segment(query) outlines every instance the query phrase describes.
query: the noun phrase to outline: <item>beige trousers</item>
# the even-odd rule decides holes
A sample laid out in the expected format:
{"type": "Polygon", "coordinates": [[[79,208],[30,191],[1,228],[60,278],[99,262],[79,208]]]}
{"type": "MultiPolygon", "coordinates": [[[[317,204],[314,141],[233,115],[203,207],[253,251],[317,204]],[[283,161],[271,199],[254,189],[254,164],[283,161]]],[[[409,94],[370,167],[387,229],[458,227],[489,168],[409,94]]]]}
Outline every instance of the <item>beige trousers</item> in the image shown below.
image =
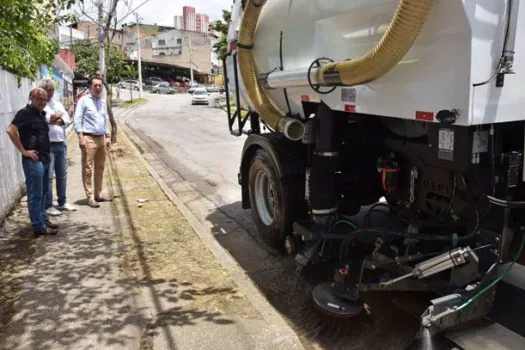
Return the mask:
{"type": "Polygon", "coordinates": [[[94,136],[84,135],[85,141],[85,146],[82,150],[82,180],[86,195],[88,199],[101,197],[102,192],[103,176],[106,156],[105,137],[104,135],[100,136],[94,136]],[[93,193],[92,183],[93,173],[94,173],[95,192],[93,193]]]}

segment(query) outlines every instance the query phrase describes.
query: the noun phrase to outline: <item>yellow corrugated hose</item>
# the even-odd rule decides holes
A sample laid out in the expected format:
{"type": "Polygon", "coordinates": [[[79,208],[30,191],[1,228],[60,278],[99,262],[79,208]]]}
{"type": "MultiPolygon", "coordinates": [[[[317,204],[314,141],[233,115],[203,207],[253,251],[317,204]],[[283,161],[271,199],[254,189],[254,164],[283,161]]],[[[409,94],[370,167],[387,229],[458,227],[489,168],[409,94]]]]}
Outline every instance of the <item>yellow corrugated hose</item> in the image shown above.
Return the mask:
{"type": "MultiPolygon", "coordinates": [[[[432,0],[401,0],[389,27],[381,39],[375,47],[362,57],[348,61],[344,61],[325,64],[317,71],[317,83],[321,85],[358,85],[374,80],[391,70],[403,57],[411,47],[418,36],[431,8],[432,0]]],[[[258,75],[252,50],[257,23],[263,6],[267,0],[249,0],[246,6],[240,30],[238,44],[239,49],[238,53],[239,67],[243,81],[248,93],[250,100],[257,112],[271,128],[285,133],[291,139],[300,139],[304,133],[304,125],[296,119],[284,117],[282,112],[275,107],[258,81],[258,75]]]]}
{"type": "Polygon", "coordinates": [[[433,0],[401,0],[389,27],[381,39],[375,47],[362,57],[348,61],[335,62],[324,65],[317,71],[317,83],[321,85],[339,84],[347,86],[363,84],[373,80],[385,74],[389,71],[401,60],[411,47],[418,36],[426,20],[432,4],[433,0]]]}

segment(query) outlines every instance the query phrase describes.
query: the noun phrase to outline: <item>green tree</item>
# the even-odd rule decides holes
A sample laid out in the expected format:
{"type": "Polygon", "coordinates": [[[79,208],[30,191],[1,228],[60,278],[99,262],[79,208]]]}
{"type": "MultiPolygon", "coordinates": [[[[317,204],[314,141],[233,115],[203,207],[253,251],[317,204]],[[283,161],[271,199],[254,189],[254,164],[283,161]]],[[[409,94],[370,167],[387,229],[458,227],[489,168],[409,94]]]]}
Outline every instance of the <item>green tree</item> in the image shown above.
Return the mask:
{"type": "Polygon", "coordinates": [[[0,52],[0,67],[21,77],[36,78],[40,64],[51,64],[58,50],[58,42],[49,36],[54,25],[70,19],[71,15],[60,15],[72,6],[75,0],[0,0],[0,52]]]}
{"type": "Polygon", "coordinates": [[[214,50],[217,54],[219,59],[222,60],[227,53],[227,35],[229,27],[231,20],[231,12],[223,9],[223,20],[217,21],[210,26],[211,29],[221,33],[220,37],[216,44],[213,45],[214,50]]]}
{"type": "MultiPolygon", "coordinates": [[[[79,74],[86,77],[97,75],[99,67],[98,63],[99,55],[97,44],[85,40],[73,44],[71,47],[72,51],[75,55],[78,75],[79,74]]],[[[135,71],[133,66],[124,61],[122,53],[115,45],[110,45],[106,48],[107,52],[109,65],[107,67],[107,72],[106,79],[108,83],[115,83],[124,78],[131,78],[135,76],[135,71]]]]}

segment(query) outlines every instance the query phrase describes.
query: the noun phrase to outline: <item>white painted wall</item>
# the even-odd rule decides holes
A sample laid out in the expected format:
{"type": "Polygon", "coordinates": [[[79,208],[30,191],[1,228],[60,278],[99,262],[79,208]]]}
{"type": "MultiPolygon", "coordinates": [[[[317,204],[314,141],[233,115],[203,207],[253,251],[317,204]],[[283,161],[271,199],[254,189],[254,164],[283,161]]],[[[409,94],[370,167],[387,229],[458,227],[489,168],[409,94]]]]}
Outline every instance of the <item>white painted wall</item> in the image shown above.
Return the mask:
{"type": "Polygon", "coordinates": [[[16,76],[3,70],[0,67],[0,225],[3,221],[5,216],[25,191],[24,186],[25,179],[21,164],[21,155],[15,148],[11,142],[6,132],[7,128],[18,110],[24,107],[27,103],[30,90],[33,84],[29,79],[22,79],[19,88],[16,76]]]}
{"type": "Polygon", "coordinates": [[[151,41],[151,45],[153,52],[153,56],[157,56],[162,55],[171,56],[182,55],[182,33],[178,30],[169,30],[171,31],[162,32],[155,36],[152,36],[151,41]]]}

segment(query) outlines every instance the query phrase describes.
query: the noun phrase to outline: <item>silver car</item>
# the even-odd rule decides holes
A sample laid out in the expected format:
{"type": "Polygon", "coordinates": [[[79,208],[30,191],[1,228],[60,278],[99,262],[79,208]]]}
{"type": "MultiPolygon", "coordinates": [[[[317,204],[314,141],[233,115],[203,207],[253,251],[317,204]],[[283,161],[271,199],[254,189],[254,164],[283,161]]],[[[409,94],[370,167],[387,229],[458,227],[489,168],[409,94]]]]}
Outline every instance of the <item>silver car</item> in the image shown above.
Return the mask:
{"type": "Polygon", "coordinates": [[[175,89],[174,89],[166,82],[162,82],[152,86],[152,93],[157,93],[161,94],[164,93],[169,94],[173,94],[175,93],[175,89]]]}
{"type": "Polygon", "coordinates": [[[209,104],[209,100],[208,98],[209,94],[205,88],[196,88],[193,93],[192,100],[192,105],[199,104],[204,104],[208,105],[209,104]]]}

